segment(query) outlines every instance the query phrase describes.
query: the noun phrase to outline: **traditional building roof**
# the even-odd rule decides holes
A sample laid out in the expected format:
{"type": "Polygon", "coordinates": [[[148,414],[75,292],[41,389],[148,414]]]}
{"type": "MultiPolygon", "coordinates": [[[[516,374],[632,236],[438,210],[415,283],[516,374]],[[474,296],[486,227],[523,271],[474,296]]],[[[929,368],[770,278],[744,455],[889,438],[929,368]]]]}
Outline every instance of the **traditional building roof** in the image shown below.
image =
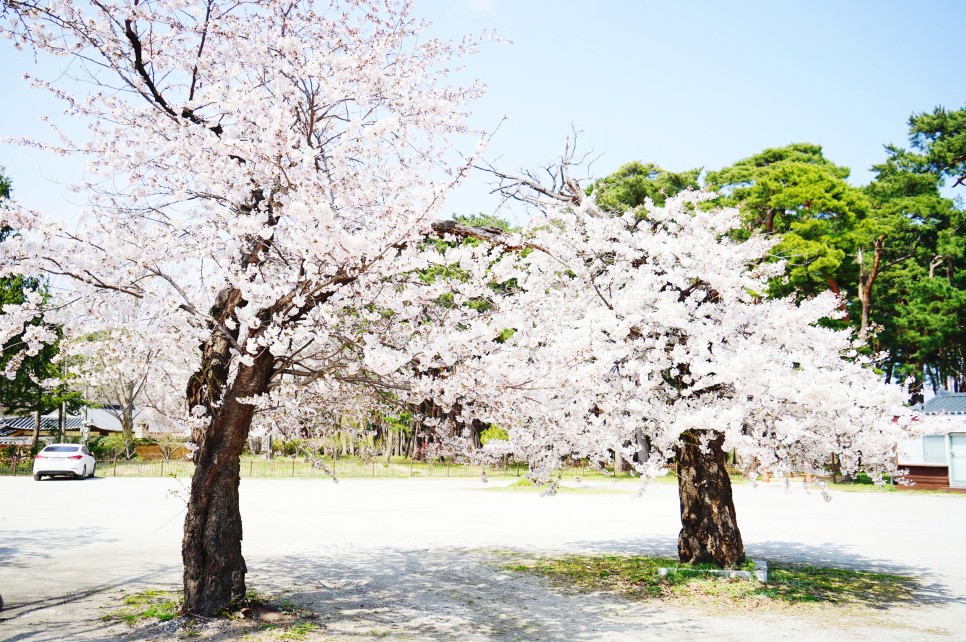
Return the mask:
{"type": "Polygon", "coordinates": [[[966,393],[953,393],[941,391],[935,396],[923,403],[921,409],[924,414],[931,415],[943,414],[958,415],[966,415],[966,393]]]}
{"type": "MultiPolygon", "coordinates": [[[[122,432],[121,422],[112,412],[116,407],[107,406],[103,408],[85,408],[76,414],[68,414],[66,420],[66,430],[79,430],[86,425],[107,432],[122,432]]],[[[34,424],[34,415],[10,416],[0,417],[0,428],[11,428],[17,430],[33,430],[34,424]]],[[[56,411],[41,416],[41,432],[59,432],[58,414],[56,411]]]]}
{"type": "MultiPolygon", "coordinates": [[[[0,429],[10,429],[11,432],[18,430],[27,429],[32,430],[34,427],[34,417],[29,415],[27,416],[11,416],[0,418],[0,429]]],[[[41,431],[55,431],[59,430],[58,418],[56,414],[51,415],[45,415],[41,417],[41,431]]],[[[79,429],[84,424],[83,417],[79,415],[67,415],[67,430],[79,429]]]]}

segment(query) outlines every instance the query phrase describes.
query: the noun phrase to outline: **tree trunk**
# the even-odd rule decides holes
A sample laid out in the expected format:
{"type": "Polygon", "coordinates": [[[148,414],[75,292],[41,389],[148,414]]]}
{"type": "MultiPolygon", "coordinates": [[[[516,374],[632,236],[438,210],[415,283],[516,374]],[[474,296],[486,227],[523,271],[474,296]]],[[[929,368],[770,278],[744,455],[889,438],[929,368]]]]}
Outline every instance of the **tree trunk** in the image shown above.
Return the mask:
{"type": "Polygon", "coordinates": [[[764,221],[765,233],[769,235],[773,233],[774,229],[774,222],[777,211],[773,208],[771,208],[767,211],[766,216],[765,221],[764,221]]]}
{"type": "Polygon", "coordinates": [[[224,395],[222,405],[213,414],[211,421],[205,429],[196,431],[195,471],[192,478],[190,499],[184,525],[183,554],[185,599],[184,612],[210,617],[244,599],[246,566],[241,550],[242,523],[239,505],[240,457],[247,439],[254,412],[254,405],[240,403],[238,399],[265,393],[272,374],[273,356],[266,350],[257,356],[251,366],[239,365],[235,379],[224,395]]]}
{"type": "Polygon", "coordinates": [[[642,464],[648,459],[650,447],[648,438],[644,434],[642,429],[638,427],[635,430],[635,442],[637,446],[637,463],[642,464]]]}
{"type": "Polygon", "coordinates": [[[125,443],[129,443],[133,441],[134,437],[134,415],[133,408],[136,391],[136,384],[134,381],[124,382],[123,407],[121,413],[122,435],[125,443]]]}
{"type": "Polygon", "coordinates": [[[678,450],[678,466],[679,492],[682,526],[678,539],[679,558],[683,563],[710,563],[725,567],[732,567],[743,562],[745,558],[743,544],[737,523],[730,480],[727,469],[726,454],[723,449],[724,435],[718,432],[711,432],[703,450],[699,433],[690,431],[682,435],[682,444],[678,450]]]}
{"type": "Polygon", "coordinates": [[[859,266],[859,284],[857,293],[861,305],[860,328],[858,336],[860,340],[865,340],[867,336],[870,320],[871,303],[873,286],[881,267],[881,260],[884,249],[885,234],[875,240],[873,244],[873,259],[871,267],[867,267],[864,262],[862,249],[858,251],[856,262],[859,266]]]}
{"type": "Polygon", "coordinates": [[[920,364],[913,364],[914,366],[913,382],[908,386],[909,400],[909,404],[914,406],[915,405],[924,403],[924,384],[922,376],[923,366],[920,364]]]}
{"type": "Polygon", "coordinates": [[[34,423],[32,437],[32,451],[38,451],[41,423],[41,412],[39,409],[34,411],[34,423]]]}

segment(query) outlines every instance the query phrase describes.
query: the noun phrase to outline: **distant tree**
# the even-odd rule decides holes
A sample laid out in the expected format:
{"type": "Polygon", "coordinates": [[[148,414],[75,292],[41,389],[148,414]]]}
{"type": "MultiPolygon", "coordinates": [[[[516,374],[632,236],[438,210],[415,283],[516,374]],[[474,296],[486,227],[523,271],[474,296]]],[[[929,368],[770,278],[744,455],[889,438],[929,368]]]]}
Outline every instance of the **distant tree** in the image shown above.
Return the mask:
{"type": "MultiPolygon", "coordinates": [[[[57,409],[66,402],[69,410],[75,410],[82,402],[81,395],[65,385],[62,369],[54,362],[59,352],[60,328],[44,323],[39,315],[33,316],[28,313],[22,315],[14,330],[2,336],[2,353],[0,357],[0,407],[5,412],[13,414],[29,412],[44,414],[57,409]],[[26,346],[24,335],[28,333],[32,335],[47,335],[53,340],[33,348],[26,346]]],[[[12,274],[0,278],[0,314],[5,314],[4,306],[23,306],[31,296],[40,301],[47,297],[46,284],[43,279],[30,275],[12,274]]],[[[16,233],[3,218],[3,201],[11,198],[11,181],[0,167],[0,244],[16,233]]],[[[35,421],[35,440],[40,424],[35,421]]]]}
{"type": "Polygon", "coordinates": [[[133,441],[135,422],[143,411],[150,415],[152,428],[157,431],[179,431],[176,424],[184,419],[185,411],[183,381],[187,376],[189,357],[173,348],[177,343],[160,336],[154,320],[134,298],[118,296],[105,296],[106,318],[89,318],[76,334],[67,337],[62,346],[69,362],[68,370],[77,384],[82,384],[92,402],[100,405],[121,423],[123,439],[133,441]]]}
{"type": "Polygon", "coordinates": [[[941,177],[954,179],[953,187],[966,185],[966,108],[950,111],[939,105],[930,113],[913,114],[909,119],[910,139],[913,148],[921,152],[924,166],[927,171],[941,177]]]}
{"type": "Polygon", "coordinates": [[[510,232],[515,229],[507,220],[492,214],[479,213],[468,215],[454,215],[452,219],[463,225],[478,228],[491,228],[503,232],[510,232]]]}
{"type": "Polygon", "coordinates": [[[761,231],[766,234],[780,234],[783,240],[772,250],[775,255],[786,261],[788,282],[775,281],[772,286],[780,295],[795,291],[805,295],[814,295],[826,289],[839,294],[843,289],[849,245],[845,235],[868,210],[870,201],[861,191],[845,181],[851,172],[847,167],[836,165],[824,157],[821,146],[807,143],[796,143],[784,147],[767,149],[721,170],[707,173],[706,181],[709,188],[721,193],[717,205],[738,207],[747,232],[761,231]]]}
{"type": "Polygon", "coordinates": [[[687,189],[696,189],[700,187],[698,179],[702,168],[693,169],[678,173],[672,172],[652,163],[643,163],[635,161],[624,165],[612,174],[591,184],[586,191],[588,195],[593,194],[599,207],[607,211],[620,212],[642,206],[648,198],[656,205],[662,206],[667,199],[687,189]]]}
{"type": "Polygon", "coordinates": [[[872,204],[869,215],[854,228],[851,241],[856,249],[856,288],[861,317],[860,331],[864,334],[872,322],[879,328],[871,339],[873,351],[887,353],[881,364],[888,378],[911,378],[911,401],[923,401],[923,387],[927,378],[935,391],[943,387],[958,391],[966,388],[966,248],[963,207],[939,193],[945,177],[956,177],[956,185],[962,184],[965,111],[949,112],[940,107],[930,114],[913,115],[910,119],[910,149],[886,145],[887,160],[873,168],[877,178],[864,189],[872,204]],[[877,293],[873,302],[872,286],[878,282],[877,293]]]}

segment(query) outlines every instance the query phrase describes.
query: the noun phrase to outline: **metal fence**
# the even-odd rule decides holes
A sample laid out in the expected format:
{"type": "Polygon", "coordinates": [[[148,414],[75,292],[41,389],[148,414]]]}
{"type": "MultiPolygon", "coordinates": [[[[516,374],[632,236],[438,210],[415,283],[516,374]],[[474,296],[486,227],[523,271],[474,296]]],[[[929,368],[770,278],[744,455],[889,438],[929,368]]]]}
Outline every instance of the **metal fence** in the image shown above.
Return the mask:
{"type": "MultiPolygon", "coordinates": [[[[324,461],[325,469],[303,459],[286,458],[266,459],[245,458],[241,461],[240,472],[242,478],[325,478],[332,474],[339,478],[444,478],[448,477],[461,478],[479,477],[484,471],[489,476],[526,476],[527,465],[515,463],[500,467],[489,467],[451,463],[443,461],[425,462],[371,459],[366,461],[349,458],[324,461]]],[[[194,463],[183,460],[119,460],[98,460],[95,477],[154,477],[173,476],[181,478],[190,477],[194,471],[194,463]]],[[[0,476],[32,475],[32,459],[0,459],[0,476]]],[[[580,475],[580,469],[572,469],[572,474],[580,475]]]]}

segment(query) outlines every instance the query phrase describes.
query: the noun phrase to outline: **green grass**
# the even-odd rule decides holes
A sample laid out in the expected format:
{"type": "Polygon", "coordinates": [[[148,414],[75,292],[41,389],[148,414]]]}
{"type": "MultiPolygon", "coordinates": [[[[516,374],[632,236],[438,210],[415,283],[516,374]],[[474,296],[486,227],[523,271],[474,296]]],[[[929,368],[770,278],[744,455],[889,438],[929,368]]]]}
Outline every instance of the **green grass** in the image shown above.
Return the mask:
{"type": "Polygon", "coordinates": [[[310,633],[318,629],[318,625],[310,622],[302,621],[296,621],[285,632],[278,635],[278,639],[283,640],[303,640],[310,633]]]}
{"type": "MultiPolygon", "coordinates": [[[[485,469],[489,477],[524,477],[528,469],[525,464],[515,464],[505,468],[488,468],[443,462],[414,462],[401,458],[392,458],[389,462],[382,458],[375,458],[365,461],[357,457],[345,457],[334,460],[327,457],[323,463],[340,478],[417,478],[478,477],[485,469]]],[[[240,463],[241,478],[328,478],[328,474],[304,459],[279,456],[270,460],[257,456],[243,456],[240,463]]],[[[190,477],[194,471],[194,463],[184,460],[163,461],[159,460],[120,460],[116,462],[104,461],[98,462],[97,477],[161,477],[165,476],[190,477]]]]}
{"type": "Polygon", "coordinates": [[[804,565],[783,564],[769,567],[769,585],[760,591],[764,596],[789,602],[814,602],[860,604],[870,606],[886,606],[894,604],[914,602],[918,584],[912,577],[866,571],[804,565]]]}
{"type": "MultiPolygon", "coordinates": [[[[304,640],[313,632],[319,630],[321,626],[311,621],[315,616],[288,599],[275,597],[249,589],[243,600],[220,613],[217,618],[234,639],[246,639],[250,636],[268,632],[272,640],[304,640]]],[[[155,589],[148,589],[118,596],[118,606],[100,618],[106,623],[123,622],[133,627],[156,622],[166,622],[179,616],[182,599],[181,591],[155,589]]],[[[196,620],[189,618],[180,621],[177,635],[179,639],[200,636],[196,620]]],[[[207,621],[214,621],[209,618],[202,618],[207,621]]]]}
{"type": "Polygon", "coordinates": [[[148,589],[124,597],[120,608],[114,610],[101,618],[105,621],[123,621],[133,626],[141,620],[154,619],[160,622],[166,622],[178,616],[180,611],[181,597],[180,592],[152,589],[148,589]]]}
{"type": "MultiPolygon", "coordinates": [[[[489,492],[516,492],[540,494],[547,490],[547,484],[537,484],[526,478],[521,478],[516,481],[508,485],[496,485],[478,489],[489,492]]],[[[622,492],[621,488],[600,487],[592,488],[587,488],[559,485],[556,491],[561,494],[602,494],[622,492]]],[[[632,490],[625,487],[625,490],[632,490]]]]}
{"type": "MultiPolygon", "coordinates": [[[[713,567],[705,565],[690,566],[669,558],[632,556],[602,556],[574,555],[562,557],[529,559],[506,567],[510,570],[530,573],[546,577],[559,584],[587,592],[601,591],[614,593],[636,600],[681,600],[715,606],[762,608],[817,604],[846,605],[881,608],[897,604],[915,602],[918,585],[913,578],[874,572],[791,564],[769,563],[769,582],[765,584],[755,580],[716,577],[700,572],[713,567]],[[657,575],[660,567],[681,570],[664,576],[657,575]]],[[[754,570],[752,564],[743,570],[754,570]]]]}

